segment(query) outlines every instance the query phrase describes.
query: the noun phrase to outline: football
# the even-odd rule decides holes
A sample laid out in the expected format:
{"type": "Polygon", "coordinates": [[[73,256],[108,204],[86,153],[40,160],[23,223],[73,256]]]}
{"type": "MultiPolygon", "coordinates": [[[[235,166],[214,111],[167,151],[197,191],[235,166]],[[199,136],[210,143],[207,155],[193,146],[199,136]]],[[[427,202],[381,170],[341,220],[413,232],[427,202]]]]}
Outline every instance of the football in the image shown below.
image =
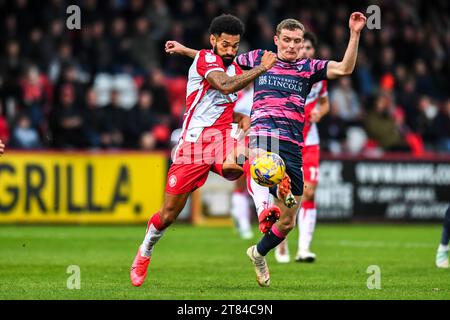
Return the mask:
{"type": "Polygon", "coordinates": [[[278,154],[271,152],[267,152],[254,158],[252,162],[250,167],[250,171],[251,175],[255,182],[262,186],[266,187],[270,187],[280,183],[284,176],[286,168],[283,160],[278,154]]]}

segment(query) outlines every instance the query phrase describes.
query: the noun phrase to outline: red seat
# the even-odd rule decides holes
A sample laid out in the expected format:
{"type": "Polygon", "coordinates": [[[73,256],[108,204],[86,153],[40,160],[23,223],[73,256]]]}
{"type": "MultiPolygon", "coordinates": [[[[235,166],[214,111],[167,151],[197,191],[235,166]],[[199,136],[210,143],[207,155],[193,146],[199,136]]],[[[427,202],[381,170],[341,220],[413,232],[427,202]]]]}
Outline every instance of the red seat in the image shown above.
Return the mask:
{"type": "Polygon", "coordinates": [[[174,78],[166,78],[166,88],[168,92],[169,101],[171,108],[171,114],[175,117],[179,118],[184,112],[185,107],[186,91],[187,81],[185,77],[178,77],[174,78]]]}

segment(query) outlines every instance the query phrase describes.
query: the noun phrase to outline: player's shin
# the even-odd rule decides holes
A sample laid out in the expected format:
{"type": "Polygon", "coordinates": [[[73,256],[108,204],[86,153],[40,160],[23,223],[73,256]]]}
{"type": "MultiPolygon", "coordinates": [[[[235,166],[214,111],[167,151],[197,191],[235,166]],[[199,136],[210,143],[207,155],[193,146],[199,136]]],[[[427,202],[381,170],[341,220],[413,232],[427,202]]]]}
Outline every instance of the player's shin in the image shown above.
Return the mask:
{"type": "Polygon", "coordinates": [[[308,252],[311,244],[315,227],[316,221],[317,211],[316,213],[315,201],[307,200],[302,202],[300,210],[298,215],[299,235],[299,242],[298,244],[299,252],[308,252]]]}
{"type": "Polygon", "coordinates": [[[154,245],[160,240],[164,233],[165,229],[161,221],[160,211],[152,216],[148,223],[146,234],[141,246],[141,255],[144,257],[151,257],[154,245]]]}
{"type": "Polygon", "coordinates": [[[258,218],[262,211],[268,207],[270,203],[270,195],[269,188],[265,187],[262,186],[256,183],[250,176],[251,175],[247,175],[248,190],[253,199],[256,209],[258,216],[258,218]]]}
{"type": "Polygon", "coordinates": [[[273,225],[270,230],[263,237],[257,245],[257,250],[260,255],[264,256],[271,250],[280,244],[286,237],[286,235],[277,228],[276,225],[273,225]]]}
{"type": "Polygon", "coordinates": [[[262,233],[268,232],[274,223],[280,218],[281,212],[280,208],[272,203],[273,197],[270,195],[269,188],[261,186],[248,176],[248,189],[254,201],[257,212],[259,224],[259,228],[262,233]]]}

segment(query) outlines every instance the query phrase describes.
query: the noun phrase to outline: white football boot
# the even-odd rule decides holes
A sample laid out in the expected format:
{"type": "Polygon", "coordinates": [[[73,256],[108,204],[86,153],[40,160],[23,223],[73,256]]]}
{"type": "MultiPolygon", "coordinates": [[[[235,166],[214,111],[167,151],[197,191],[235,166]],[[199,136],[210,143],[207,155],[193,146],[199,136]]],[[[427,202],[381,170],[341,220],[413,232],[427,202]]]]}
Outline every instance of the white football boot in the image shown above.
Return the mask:
{"type": "Polygon", "coordinates": [[[257,252],[255,244],[247,249],[247,254],[250,259],[254,265],[255,267],[256,279],[258,283],[261,287],[268,287],[270,284],[270,276],[268,266],[264,256],[261,255],[257,252]]]}
{"type": "Polygon", "coordinates": [[[436,256],[436,266],[439,268],[449,268],[449,250],[438,250],[436,256]]]}
{"type": "Polygon", "coordinates": [[[249,240],[253,238],[254,235],[252,231],[250,230],[246,231],[240,231],[239,234],[240,232],[240,237],[245,240],[249,240]]]}
{"type": "Polygon", "coordinates": [[[306,251],[301,251],[297,253],[296,260],[298,262],[304,262],[311,263],[315,261],[316,259],[316,254],[311,252],[308,250],[306,251]]]}

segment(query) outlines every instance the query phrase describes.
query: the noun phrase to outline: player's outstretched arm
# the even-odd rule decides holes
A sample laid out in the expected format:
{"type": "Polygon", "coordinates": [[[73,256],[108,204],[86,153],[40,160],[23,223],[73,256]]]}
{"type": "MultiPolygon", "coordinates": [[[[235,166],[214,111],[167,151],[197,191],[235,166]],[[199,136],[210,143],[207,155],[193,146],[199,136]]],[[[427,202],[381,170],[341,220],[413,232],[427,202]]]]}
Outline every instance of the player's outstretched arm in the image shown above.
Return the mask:
{"type": "Polygon", "coordinates": [[[229,77],[225,72],[221,71],[213,71],[208,74],[207,80],[213,87],[219,91],[224,94],[228,94],[236,92],[242,89],[258,77],[270,69],[276,63],[277,59],[276,54],[270,51],[265,51],[261,59],[261,64],[248,71],[244,71],[243,74],[238,75],[229,77]]]}
{"type": "Polygon", "coordinates": [[[5,145],[3,143],[1,139],[0,142],[0,154],[1,156],[4,152],[5,145]]]}
{"type": "Polygon", "coordinates": [[[349,21],[350,35],[349,41],[343,60],[339,62],[333,61],[329,61],[327,68],[327,79],[335,79],[352,73],[356,64],[357,54],[361,30],[363,29],[366,23],[367,18],[361,12],[355,12],[351,14],[349,21]]]}
{"type": "Polygon", "coordinates": [[[187,56],[193,59],[196,55],[198,52],[198,50],[192,49],[185,46],[176,41],[172,40],[170,40],[165,43],[165,49],[166,53],[173,54],[178,54],[182,55],[187,56]]]}
{"type": "MultiPolygon", "coordinates": [[[[208,74],[207,81],[216,89],[225,94],[233,93],[242,89],[255,79],[268,70],[276,63],[276,56],[274,52],[265,51],[260,65],[254,68],[249,71],[245,71],[240,75],[230,77],[225,72],[219,71],[214,71],[208,74]]],[[[176,41],[170,40],[165,43],[165,51],[170,54],[178,54],[187,56],[193,59],[199,51],[184,46],[176,41]]]]}

